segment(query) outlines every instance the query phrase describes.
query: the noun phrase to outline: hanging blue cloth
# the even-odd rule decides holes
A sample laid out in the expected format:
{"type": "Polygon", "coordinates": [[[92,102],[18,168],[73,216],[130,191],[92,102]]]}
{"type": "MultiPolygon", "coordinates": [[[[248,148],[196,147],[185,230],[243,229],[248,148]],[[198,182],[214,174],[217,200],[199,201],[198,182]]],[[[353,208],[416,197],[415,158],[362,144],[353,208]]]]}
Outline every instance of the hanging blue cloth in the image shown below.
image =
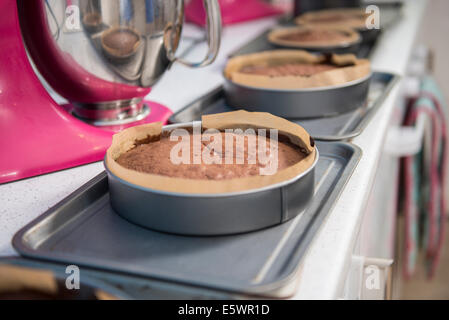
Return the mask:
{"type": "Polygon", "coordinates": [[[155,12],[154,4],[153,0],[145,0],[146,19],[147,24],[148,23],[152,23],[154,22],[155,12]]]}
{"type": "Polygon", "coordinates": [[[133,8],[132,1],[130,0],[120,0],[120,17],[121,21],[126,21],[124,22],[128,23],[132,20],[133,14],[133,8]]]}

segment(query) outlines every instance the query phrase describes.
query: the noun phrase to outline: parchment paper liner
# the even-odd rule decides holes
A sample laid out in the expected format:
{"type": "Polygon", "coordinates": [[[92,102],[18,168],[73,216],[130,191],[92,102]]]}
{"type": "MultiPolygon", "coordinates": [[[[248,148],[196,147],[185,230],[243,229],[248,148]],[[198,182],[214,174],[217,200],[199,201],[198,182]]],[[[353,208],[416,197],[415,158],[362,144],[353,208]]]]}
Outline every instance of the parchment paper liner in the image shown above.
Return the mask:
{"type": "Polygon", "coordinates": [[[12,292],[16,292],[27,289],[42,292],[51,295],[56,295],[58,290],[57,283],[51,271],[42,270],[38,270],[27,268],[8,265],[0,265],[0,293],[12,292]]]}
{"type": "Polygon", "coordinates": [[[178,178],[138,172],[119,165],[115,160],[122,154],[133,148],[137,141],[150,141],[159,138],[162,131],[162,123],[155,123],[132,127],[114,135],[111,147],[107,150],[106,159],[106,166],[113,174],[126,181],[139,186],[152,189],[170,192],[190,194],[202,194],[227,193],[257,189],[292,179],[309,168],[314,162],[316,154],[314,143],[309,135],[301,126],[267,113],[256,112],[240,111],[202,116],[202,129],[224,129],[239,128],[243,130],[250,128],[278,129],[280,134],[289,137],[291,142],[299,146],[309,153],[304,159],[294,165],[279,171],[273,175],[248,177],[224,180],[205,180],[178,178]]]}
{"type": "MultiPolygon", "coordinates": [[[[0,264],[0,294],[19,292],[25,290],[31,290],[52,296],[58,297],[58,289],[59,291],[57,280],[52,272],[48,270],[30,268],[19,266],[4,264],[0,264]]],[[[93,292],[98,300],[118,300],[118,297],[99,289],[94,288],[94,292],[93,292]]]]}
{"type": "Polygon", "coordinates": [[[281,28],[271,31],[268,35],[268,41],[276,45],[288,46],[295,48],[314,48],[335,47],[339,47],[346,46],[357,43],[361,40],[359,33],[350,28],[336,27],[307,26],[306,26],[301,26],[297,27],[281,28]],[[298,40],[292,40],[280,39],[284,36],[290,34],[295,34],[302,31],[306,31],[308,30],[319,30],[338,31],[346,34],[347,36],[345,40],[340,39],[308,41],[298,40]]]}
{"type": "Polygon", "coordinates": [[[366,30],[366,19],[369,15],[365,13],[365,10],[361,8],[336,8],[334,9],[330,9],[308,12],[301,15],[295,19],[295,23],[301,25],[325,26],[332,27],[341,27],[354,28],[360,30],[366,30]],[[348,17],[344,19],[336,21],[313,21],[317,18],[322,18],[328,16],[338,14],[348,15],[348,17]],[[364,15],[364,18],[350,17],[350,15],[355,13],[360,13],[364,15]]]}
{"type": "Polygon", "coordinates": [[[352,81],[363,78],[369,75],[371,71],[369,59],[358,59],[352,54],[344,54],[342,55],[332,54],[329,62],[342,67],[335,69],[315,74],[307,77],[295,76],[282,76],[274,77],[250,74],[239,72],[244,66],[255,65],[273,65],[287,63],[304,63],[317,64],[325,62],[327,58],[325,55],[315,55],[302,50],[273,50],[239,56],[230,59],[225,69],[224,73],[227,78],[235,83],[248,86],[272,89],[300,89],[322,87],[340,85],[352,81]]]}

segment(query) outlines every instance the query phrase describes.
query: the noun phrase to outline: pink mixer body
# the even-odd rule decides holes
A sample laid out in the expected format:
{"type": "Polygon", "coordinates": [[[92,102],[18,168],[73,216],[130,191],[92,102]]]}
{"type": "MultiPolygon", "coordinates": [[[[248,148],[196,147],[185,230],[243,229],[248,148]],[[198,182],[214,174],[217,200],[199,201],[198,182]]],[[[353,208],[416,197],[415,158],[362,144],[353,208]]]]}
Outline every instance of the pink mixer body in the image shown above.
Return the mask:
{"type": "MultiPolygon", "coordinates": [[[[251,20],[283,14],[284,12],[261,0],[219,0],[221,11],[223,25],[227,25],[251,20]]],[[[206,21],[206,16],[203,4],[201,0],[191,0],[186,6],[186,20],[200,25],[204,25],[206,21]]]]}
{"type": "MultiPolygon", "coordinates": [[[[45,89],[36,75],[28,59],[23,42],[18,17],[16,0],[1,0],[0,5],[2,16],[0,23],[0,89],[0,147],[2,156],[0,158],[0,183],[4,183],[85,164],[97,161],[102,159],[114,133],[128,126],[157,121],[166,122],[171,113],[169,109],[159,104],[145,101],[151,111],[150,115],[140,121],[125,125],[99,128],[88,124],[73,116],[67,109],[60,106],[54,101],[45,89]]],[[[94,94],[101,98],[108,99],[111,92],[118,92],[125,95],[133,95],[136,91],[135,87],[130,87],[106,83],[102,80],[93,78],[82,70],[78,70],[78,76],[84,76],[93,86],[100,85],[106,85],[106,93],[96,89],[94,94]]],[[[137,89],[143,97],[150,89],[137,89]]],[[[61,85],[70,86],[69,82],[61,81],[61,85]]],[[[70,88],[61,88],[65,91],[70,91],[70,88]]]]}

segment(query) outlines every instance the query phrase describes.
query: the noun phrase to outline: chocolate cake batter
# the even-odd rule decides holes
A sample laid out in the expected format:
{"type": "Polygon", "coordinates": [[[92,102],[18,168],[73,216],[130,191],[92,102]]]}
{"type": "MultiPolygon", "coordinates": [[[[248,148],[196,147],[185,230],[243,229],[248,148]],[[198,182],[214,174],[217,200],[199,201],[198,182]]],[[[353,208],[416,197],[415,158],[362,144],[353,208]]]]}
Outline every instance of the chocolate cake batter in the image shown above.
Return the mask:
{"type": "MultiPolygon", "coordinates": [[[[225,134],[221,132],[222,140],[222,153],[217,155],[222,159],[221,164],[206,164],[203,160],[201,164],[193,164],[193,134],[190,134],[190,148],[191,164],[175,164],[171,162],[170,154],[173,147],[180,142],[170,140],[168,136],[162,136],[160,140],[139,145],[120,156],[116,161],[123,167],[141,172],[180,178],[220,180],[246,177],[259,175],[259,167],[265,167],[265,162],[259,163],[259,159],[252,150],[248,151],[248,140],[245,136],[244,150],[238,154],[244,155],[244,159],[236,159],[237,153],[235,148],[239,146],[235,138],[235,134],[233,134],[234,147],[232,164],[225,164],[225,134]],[[250,159],[258,159],[255,164],[248,164],[248,152],[250,159]],[[238,164],[237,160],[243,162],[243,164],[238,164]]],[[[307,156],[301,151],[299,147],[280,137],[278,144],[278,171],[284,169],[297,163],[307,156]]],[[[208,146],[211,142],[207,141],[203,141],[201,145],[202,153],[205,148],[209,148],[212,154],[213,148],[208,146]]],[[[270,139],[266,139],[267,153],[269,156],[270,144],[270,139]]],[[[254,137],[257,144],[258,139],[254,137]]],[[[256,152],[259,150],[257,145],[256,152]]],[[[213,137],[209,140],[213,141],[213,137]]]]}
{"type": "Polygon", "coordinates": [[[117,30],[111,32],[104,37],[104,44],[108,47],[112,49],[117,50],[118,54],[124,56],[129,54],[133,52],[135,45],[139,40],[139,37],[133,32],[129,30],[117,30]]]}
{"type": "Polygon", "coordinates": [[[290,41],[305,42],[311,42],[315,41],[319,42],[328,41],[344,41],[348,39],[348,35],[342,31],[334,30],[320,30],[314,29],[316,30],[305,30],[297,32],[286,34],[278,37],[280,38],[278,39],[290,41]]]}
{"type": "Polygon", "coordinates": [[[94,13],[89,13],[85,15],[84,19],[84,23],[90,26],[95,26],[99,24],[100,24],[101,20],[101,16],[97,13],[93,12],[94,13]]]}
{"type": "Polygon", "coordinates": [[[324,14],[319,16],[315,16],[309,21],[313,22],[330,23],[343,21],[349,19],[355,19],[363,21],[366,19],[367,15],[361,12],[344,12],[340,13],[324,14]]]}
{"type": "Polygon", "coordinates": [[[269,77],[292,76],[301,76],[305,77],[313,75],[322,72],[338,68],[337,66],[330,64],[318,64],[296,63],[285,63],[287,64],[276,65],[246,66],[241,69],[240,72],[249,74],[271,76],[269,77]]]}

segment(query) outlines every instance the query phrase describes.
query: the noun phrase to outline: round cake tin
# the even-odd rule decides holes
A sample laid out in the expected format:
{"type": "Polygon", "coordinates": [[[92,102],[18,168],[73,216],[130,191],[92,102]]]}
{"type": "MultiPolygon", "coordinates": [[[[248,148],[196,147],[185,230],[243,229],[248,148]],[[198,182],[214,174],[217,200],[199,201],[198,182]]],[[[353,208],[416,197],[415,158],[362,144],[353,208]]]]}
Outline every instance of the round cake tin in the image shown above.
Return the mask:
{"type": "Polygon", "coordinates": [[[357,54],[363,39],[359,31],[353,30],[355,32],[359,35],[355,41],[329,46],[316,46],[306,45],[298,43],[294,44],[294,43],[289,44],[276,41],[274,41],[270,38],[270,34],[280,31],[285,30],[293,29],[298,29],[298,27],[294,27],[292,28],[285,28],[271,31],[268,35],[268,42],[274,46],[280,48],[308,50],[306,51],[328,54],[332,53],[339,54],[343,54],[350,53],[357,54]]]}
{"type": "MultiPolygon", "coordinates": [[[[104,165],[108,176],[110,200],[111,205],[115,212],[127,220],[135,224],[158,231],[193,236],[205,236],[235,234],[253,231],[277,225],[293,218],[303,212],[313,197],[315,169],[319,156],[318,150],[316,148],[316,157],[313,163],[309,168],[292,179],[258,189],[248,190],[238,192],[214,194],[179,193],[150,189],[130,183],[120,178],[110,171],[105,161],[104,165]]],[[[174,125],[164,126],[163,131],[168,131],[178,128],[186,128],[191,127],[193,123],[184,123],[174,125]]]]}
{"type": "Polygon", "coordinates": [[[328,54],[334,53],[335,54],[344,54],[348,53],[357,54],[360,48],[361,42],[362,42],[361,38],[356,42],[350,43],[342,45],[334,46],[317,46],[293,45],[282,44],[269,41],[272,45],[278,48],[291,49],[297,49],[306,50],[310,52],[328,54]]]}
{"type": "Polygon", "coordinates": [[[371,72],[370,74],[362,78],[339,85],[322,87],[299,89],[271,89],[242,85],[234,82],[225,77],[224,89],[226,102],[230,107],[252,111],[268,112],[274,115],[291,119],[299,119],[316,118],[335,115],[345,113],[357,109],[365,103],[367,98],[371,76],[371,72]]]}

